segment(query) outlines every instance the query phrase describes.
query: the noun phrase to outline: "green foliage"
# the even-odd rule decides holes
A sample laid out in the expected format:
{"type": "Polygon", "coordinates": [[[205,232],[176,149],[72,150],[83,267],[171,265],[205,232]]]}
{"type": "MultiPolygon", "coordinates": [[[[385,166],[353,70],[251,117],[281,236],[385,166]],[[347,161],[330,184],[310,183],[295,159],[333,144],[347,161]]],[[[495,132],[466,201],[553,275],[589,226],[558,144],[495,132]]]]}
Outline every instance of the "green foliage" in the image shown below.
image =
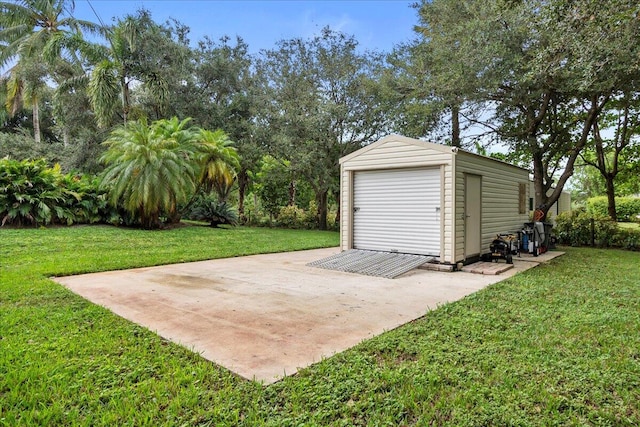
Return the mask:
{"type": "Polygon", "coordinates": [[[231,178],[238,163],[238,155],[223,131],[212,132],[187,126],[191,119],[180,120],[175,117],[156,121],[148,125],[145,120],[131,122],[114,130],[104,144],[109,148],[100,159],[108,165],[102,174],[102,187],[109,190],[109,200],[113,206],[121,206],[145,228],[158,228],[162,217],[166,218],[167,222],[179,222],[182,207],[187,206],[201,190],[216,190],[216,183],[231,178]]]}
{"type": "MultiPolygon", "coordinates": [[[[294,205],[285,206],[281,207],[278,213],[276,224],[281,227],[295,229],[312,229],[317,228],[318,222],[318,207],[315,201],[310,201],[307,210],[294,205]]],[[[333,230],[335,229],[335,219],[333,215],[333,212],[329,211],[328,221],[328,229],[333,230]]]]}
{"type": "Polygon", "coordinates": [[[110,202],[114,206],[121,204],[125,210],[138,219],[144,228],[159,228],[161,214],[169,215],[177,210],[178,204],[187,202],[195,190],[196,163],[193,157],[192,139],[185,127],[186,122],[172,123],[176,125],[170,130],[165,126],[166,122],[157,122],[149,126],[144,120],[129,123],[113,131],[105,143],[109,148],[100,159],[107,164],[102,176],[102,187],[108,189],[110,202]]]}
{"type": "Polygon", "coordinates": [[[45,160],[25,161],[5,159],[0,160],[0,225],[10,224],[21,225],[34,225],[49,224],[57,217],[65,222],[71,220],[71,215],[65,207],[65,196],[71,195],[59,185],[62,177],[58,168],[49,168],[45,160]]]}
{"type": "Polygon", "coordinates": [[[58,160],[60,149],[60,144],[36,143],[34,139],[23,132],[13,133],[0,132],[0,151],[1,155],[17,160],[43,158],[51,162],[58,160]]]}
{"type": "Polygon", "coordinates": [[[73,214],[73,222],[87,224],[106,223],[117,225],[126,221],[117,209],[110,205],[107,200],[107,195],[106,191],[100,188],[100,181],[98,177],[80,174],[67,174],[62,177],[61,185],[79,198],[67,199],[67,203],[65,207],[73,214]]]}
{"type": "Polygon", "coordinates": [[[150,113],[155,113],[156,117],[168,107],[168,68],[177,73],[179,67],[171,68],[167,62],[183,63],[184,59],[180,54],[171,55],[174,46],[169,34],[165,33],[164,29],[152,20],[149,11],[139,10],[135,16],[129,15],[120,20],[106,32],[109,45],[83,45],[83,52],[94,65],[87,88],[87,92],[99,126],[106,127],[114,123],[118,116],[126,125],[129,120],[148,116],[133,109],[131,81],[135,81],[140,83],[139,93],[152,105],[150,113]]]}
{"type": "Polygon", "coordinates": [[[270,153],[280,159],[287,159],[295,176],[304,176],[314,190],[319,206],[319,229],[326,229],[329,197],[339,182],[338,159],[377,139],[388,131],[389,116],[377,84],[382,68],[382,56],[367,52],[362,54],[358,50],[358,42],[351,36],[324,28],[318,36],[309,39],[295,38],[278,42],[277,48],[263,52],[261,60],[256,64],[261,84],[260,91],[259,118],[269,125],[265,139],[270,153]]]}
{"type": "Polygon", "coordinates": [[[564,212],[558,215],[556,219],[555,233],[560,243],[575,246],[584,246],[591,245],[592,239],[595,245],[602,247],[618,247],[631,250],[638,250],[640,247],[640,230],[618,227],[617,223],[613,221],[606,215],[594,215],[583,208],[579,208],[568,212],[564,212]]]}
{"type": "Polygon", "coordinates": [[[277,225],[285,228],[302,229],[311,229],[317,227],[317,210],[305,210],[294,205],[292,206],[287,206],[281,207],[278,213],[277,220],[277,225]]]}
{"type": "Polygon", "coordinates": [[[105,148],[97,141],[102,136],[88,133],[73,139],[66,147],[60,142],[51,142],[45,141],[38,143],[30,136],[21,131],[14,133],[0,132],[0,151],[1,155],[17,160],[44,159],[50,164],[59,163],[63,172],[78,171],[95,174],[104,168],[98,161],[105,148]]]}
{"type": "Polygon", "coordinates": [[[623,228],[621,226],[615,233],[611,242],[611,246],[615,247],[619,247],[624,249],[636,251],[640,251],[640,229],[623,228]]]}
{"type": "Polygon", "coordinates": [[[238,223],[238,211],[225,201],[220,201],[210,195],[209,197],[201,197],[193,204],[191,209],[187,216],[190,219],[209,222],[212,227],[217,227],[224,224],[236,226],[238,223]]]}
{"type": "Polygon", "coordinates": [[[271,156],[264,156],[261,162],[260,169],[254,175],[254,190],[260,199],[264,210],[271,216],[277,216],[280,207],[288,205],[290,194],[290,188],[293,178],[289,162],[285,160],[279,160],[271,156]]]}
{"type": "Polygon", "coordinates": [[[195,137],[198,143],[196,148],[200,157],[200,170],[198,182],[206,194],[213,192],[217,194],[219,200],[226,201],[236,180],[237,172],[240,167],[240,160],[237,152],[233,144],[229,139],[225,132],[220,129],[214,131],[204,130],[200,129],[195,137]]]}
{"type": "Polygon", "coordinates": [[[75,59],[74,50],[63,41],[81,37],[81,30],[97,31],[99,27],[95,24],[73,18],[74,0],[55,0],[41,1],[19,0],[10,2],[2,1],[0,7],[0,69],[10,64],[8,88],[7,105],[12,115],[23,106],[28,105],[32,110],[34,137],[37,143],[41,143],[40,109],[43,104],[43,95],[50,89],[47,84],[47,79],[55,76],[58,72],[56,64],[75,59]]]}
{"type": "MultiPolygon", "coordinates": [[[[630,197],[615,197],[616,206],[616,210],[618,221],[627,222],[637,221],[639,219],[640,211],[640,198],[630,197]]],[[[588,199],[586,205],[587,212],[595,216],[608,216],[608,200],[606,196],[601,196],[588,199]]]]}
{"type": "MultiPolygon", "coordinates": [[[[584,0],[570,1],[523,1],[481,0],[461,2],[457,0],[421,0],[417,6],[420,22],[416,29],[421,37],[420,49],[415,49],[411,58],[417,69],[415,79],[428,90],[424,90],[424,102],[428,104],[444,102],[446,114],[458,106],[465,111],[466,124],[474,127],[481,124],[503,144],[509,146],[510,155],[517,159],[525,158],[533,174],[536,191],[535,205],[551,206],[560,195],[566,182],[571,176],[580,151],[588,145],[595,124],[609,101],[626,93],[637,93],[636,82],[640,74],[635,58],[640,52],[640,47],[635,41],[640,35],[640,27],[637,17],[637,2],[613,0],[603,1],[584,0]],[[633,53],[619,49],[628,45],[632,46],[633,53]]],[[[478,138],[489,140],[487,133],[480,132],[478,138]]]]}
{"type": "Polygon", "coordinates": [[[0,160],[0,225],[10,224],[19,226],[30,225],[64,224],[109,222],[116,223],[120,222],[120,217],[116,211],[108,206],[105,191],[98,189],[98,180],[92,177],[72,174],[63,175],[58,164],[51,169],[43,159],[18,161],[4,158],[0,160]]]}

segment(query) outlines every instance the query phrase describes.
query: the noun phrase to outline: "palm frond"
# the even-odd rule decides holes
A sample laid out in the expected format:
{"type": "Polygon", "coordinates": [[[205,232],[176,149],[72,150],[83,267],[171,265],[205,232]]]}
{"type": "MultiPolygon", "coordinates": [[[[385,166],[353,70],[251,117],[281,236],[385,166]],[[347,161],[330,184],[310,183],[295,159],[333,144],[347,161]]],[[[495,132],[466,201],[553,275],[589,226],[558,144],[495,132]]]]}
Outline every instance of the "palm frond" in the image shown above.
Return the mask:
{"type": "Polygon", "coordinates": [[[91,104],[96,114],[99,126],[106,126],[113,115],[119,100],[120,93],[119,78],[114,64],[109,61],[105,60],[96,65],[91,76],[88,87],[88,94],[90,98],[91,104]]]}

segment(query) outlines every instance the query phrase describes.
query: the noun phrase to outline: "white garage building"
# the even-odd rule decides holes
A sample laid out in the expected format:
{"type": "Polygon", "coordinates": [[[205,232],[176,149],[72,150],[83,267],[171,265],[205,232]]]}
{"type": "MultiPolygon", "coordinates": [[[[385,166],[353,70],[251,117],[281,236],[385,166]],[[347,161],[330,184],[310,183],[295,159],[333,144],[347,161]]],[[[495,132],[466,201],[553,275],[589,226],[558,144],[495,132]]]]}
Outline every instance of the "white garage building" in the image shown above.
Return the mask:
{"type": "Polygon", "coordinates": [[[482,254],[489,252],[489,245],[498,233],[517,232],[529,218],[528,203],[529,178],[527,170],[490,158],[467,152],[453,147],[431,143],[396,135],[390,135],[341,159],[341,250],[356,249],[426,255],[438,257],[440,263],[453,264],[472,261],[482,254]]]}

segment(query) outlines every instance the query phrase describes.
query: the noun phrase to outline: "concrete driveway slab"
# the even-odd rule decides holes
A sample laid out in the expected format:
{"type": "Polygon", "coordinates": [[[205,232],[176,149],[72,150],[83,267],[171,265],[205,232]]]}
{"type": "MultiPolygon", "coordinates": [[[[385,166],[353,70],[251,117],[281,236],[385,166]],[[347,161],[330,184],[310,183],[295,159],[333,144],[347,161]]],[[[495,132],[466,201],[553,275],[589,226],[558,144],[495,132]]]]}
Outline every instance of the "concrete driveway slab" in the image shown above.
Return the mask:
{"type": "Polygon", "coordinates": [[[306,266],[310,262],[339,252],[338,248],[305,251],[252,256],[62,277],[54,279],[85,298],[188,348],[246,378],[270,384],[307,366],[355,345],[364,340],[420,317],[443,303],[454,301],[536,264],[523,262],[515,268],[497,277],[460,272],[450,273],[415,269],[395,279],[388,279],[327,270],[306,266]]]}

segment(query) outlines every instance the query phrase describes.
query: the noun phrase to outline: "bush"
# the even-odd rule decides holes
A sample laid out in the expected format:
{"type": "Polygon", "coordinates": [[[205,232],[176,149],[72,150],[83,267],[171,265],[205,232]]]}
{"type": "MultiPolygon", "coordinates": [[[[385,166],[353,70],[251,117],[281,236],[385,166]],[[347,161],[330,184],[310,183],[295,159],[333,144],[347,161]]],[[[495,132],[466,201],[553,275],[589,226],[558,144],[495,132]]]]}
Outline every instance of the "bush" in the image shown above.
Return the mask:
{"type": "Polygon", "coordinates": [[[48,167],[45,160],[29,160],[19,161],[6,158],[0,161],[0,225],[10,224],[21,225],[34,225],[49,224],[54,219],[54,215],[67,222],[72,220],[71,215],[65,208],[66,203],[65,196],[69,196],[59,184],[62,178],[59,168],[52,168],[48,167]]]}
{"type": "Polygon", "coordinates": [[[277,219],[278,226],[287,228],[302,229],[313,229],[317,227],[317,205],[314,201],[310,201],[308,209],[305,210],[296,206],[285,206],[280,208],[277,219]]]}
{"type": "Polygon", "coordinates": [[[187,216],[190,219],[210,222],[210,227],[217,227],[223,224],[236,226],[238,222],[238,211],[226,202],[221,202],[210,196],[209,197],[200,197],[194,204],[187,216]]]}
{"type": "Polygon", "coordinates": [[[115,225],[119,225],[127,222],[117,208],[108,203],[106,190],[100,188],[99,178],[93,176],[78,174],[66,174],[62,180],[62,184],[70,191],[79,197],[67,206],[73,213],[75,222],[80,223],[91,224],[103,222],[115,225]]]}
{"type": "Polygon", "coordinates": [[[44,159],[18,161],[5,158],[0,160],[0,225],[10,224],[19,226],[32,225],[91,223],[101,222],[107,219],[111,222],[120,221],[117,211],[107,206],[105,192],[98,189],[97,179],[79,175],[62,175],[59,166],[49,167],[44,159]]]}
{"type": "Polygon", "coordinates": [[[304,225],[306,215],[303,209],[294,205],[292,206],[285,206],[281,207],[278,213],[277,218],[277,224],[282,227],[289,228],[305,228],[304,225]]]}
{"type": "Polygon", "coordinates": [[[616,212],[618,217],[618,221],[629,222],[638,221],[640,214],[640,198],[626,197],[616,199],[616,212]]]}
{"type": "Polygon", "coordinates": [[[640,230],[628,229],[620,228],[614,236],[614,238],[612,242],[612,246],[619,247],[624,249],[636,251],[640,250],[640,230]]]}
{"type": "MultiPolygon", "coordinates": [[[[636,221],[638,216],[640,213],[640,198],[626,197],[615,197],[616,207],[616,213],[618,221],[625,222],[636,221]]],[[[587,200],[587,212],[595,216],[603,217],[608,215],[608,200],[606,196],[600,196],[598,197],[594,197],[587,200]]]]}
{"type": "Polygon", "coordinates": [[[583,208],[579,208],[572,211],[562,213],[558,215],[556,220],[555,233],[560,243],[575,246],[586,246],[591,245],[592,240],[596,246],[605,247],[618,247],[631,250],[638,250],[640,247],[640,231],[631,229],[623,229],[619,227],[616,222],[611,220],[608,216],[597,216],[590,213],[583,208]]]}

